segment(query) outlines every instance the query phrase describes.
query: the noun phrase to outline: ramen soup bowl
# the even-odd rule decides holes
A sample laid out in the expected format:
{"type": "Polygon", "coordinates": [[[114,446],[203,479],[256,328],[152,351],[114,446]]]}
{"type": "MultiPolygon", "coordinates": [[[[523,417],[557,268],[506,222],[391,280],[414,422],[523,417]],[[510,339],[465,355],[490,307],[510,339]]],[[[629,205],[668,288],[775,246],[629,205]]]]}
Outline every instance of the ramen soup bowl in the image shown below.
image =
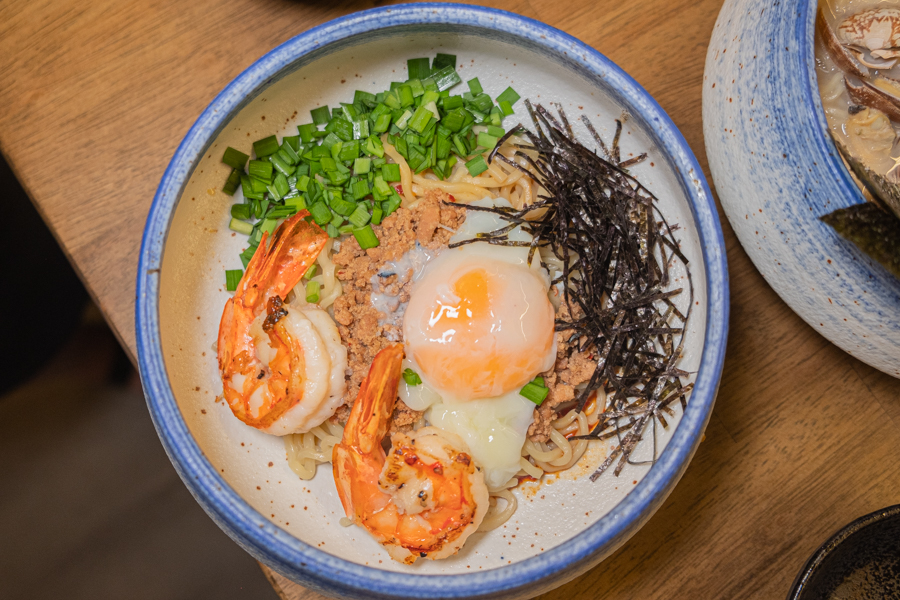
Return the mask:
{"type": "MultiPolygon", "coordinates": [[[[598,52],[556,29],[514,14],[484,8],[434,4],[367,10],[307,31],[266,54],[224,89],[201,115],[179,147],[163,177],[149,215],[141,251],[136,320],[141,373],[150,411],[162,442],[181,478],[207,513],[241,547],[280,574],[321,593],[343,598],[525,598],[551,589],[590,569],[622,544],[646,522],[675,486],[697,447],[713,406],[726,345],[728,288],[723,239],[710,193],[694,156],[668,116],[636,82],[598,52]],[[617,118],[626,118],[622,139],[623,156],[650,153],[632,172],[659,198],[659,206],[669,223],[677,223],[681,249],[690,261],[695,303],[679,365],[695,384],[684,411],[677,405],[667,428],[657,427],[658,460],[651,465],[627,465],[619,478],[609,471],[593,484],[588,477],[609,452],[609,441],[594,443],[578,465],[547,482],[522,483],[516,491],[518,509],[509,522],[495,531],[473,534],[458,555],[439,561],[421,560],[411,566],[393,561],[362,528],[341,526],[342,510],[329,464],[322,464],[313,480],[301,481],[288,467],[283,440],[243,425],[219,397],[222,387],[215,356],[218,325],[226,299],[224,270],[240,268],[239,255],[247,239],[228,230],[231,198],[220,191],[230,169],[220,161],[227,146],[249,151],[251,142],[272,134],[295,135],[297,125],[310,122],[310,109],[349,100],[356,89],[377,92],[406,77],[406,59],[454,53],[463,80],[478,77],[492,98],[512,84],[523,98],[563,105],[573,123],[582,111],[611,142],[617,118]]],[[[521,101],[505,126],[515,119],[531,125],[521,101]]],[[[635,453],[635,462],[653,452],[648,438],[635,453]]],[[[587,143],[584,129],[575,132],[587,143]]]]}
{"type": "MultiPolygon", "coordinates": [[[[704,133],[711,173],[724,210],[741,243],[759,271],[784,301],[816,331],[850,354],[897,378],[900,374],[900,281],[818,218],[838,209],[865,202],[830,136],[820,95],[815,60],[814,40],[817,0],[774,3],[762,0],[726,0],[721,10],[708,49],[703,86],[703,113],[704,133]]],[[[854,1],[855,7],[888,6],[874,2],[854,1]]]]}

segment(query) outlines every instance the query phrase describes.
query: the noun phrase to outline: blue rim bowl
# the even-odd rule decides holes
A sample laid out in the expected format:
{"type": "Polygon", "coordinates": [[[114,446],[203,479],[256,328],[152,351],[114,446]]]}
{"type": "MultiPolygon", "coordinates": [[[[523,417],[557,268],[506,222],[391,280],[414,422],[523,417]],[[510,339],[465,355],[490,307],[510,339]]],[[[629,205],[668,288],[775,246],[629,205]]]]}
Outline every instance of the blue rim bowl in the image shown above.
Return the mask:
{"type": "Polygon", "coordinates": [[[556,587],[593,567],[630,537],[662,503],[686,469],[712,411],[725,355],[728,319],[728,280],[724,241],[714,202],[693,153],[669,117],[643,88],[607,58],[575,38],[542,23],[512,13],[482,7],[445,4],[420,4],[362,11],[311,29],[272,50],[243,72],[214,99],[188,132],[165,171],[151,207],[141,247],[137,280],[136,331],[140,372],[151,416],[167,454],[191,493],[216,523],[249,554],[295,582],[329,595],[350,598],[507,598],[532,596],[556,587]],[[424,575],[390,572],[349,562],[304,543],[273,524],[237,495],[207,460],[185,424],[168,380],[162,353],[159,322],[159,275],[168,229],[182,191],[199,159],[232,117],[273,81],[336,46],[366,34],[404,29],[479,32],[543,53],[597,84],[633,116],[675,168],[681,188],[690,202],[702,249],[707,287],[707,324],[700,367],[688,407],[665,451],[637,486],[611,512],[567,542],[521,562],[491,570],[455,575],[424,575]]]}

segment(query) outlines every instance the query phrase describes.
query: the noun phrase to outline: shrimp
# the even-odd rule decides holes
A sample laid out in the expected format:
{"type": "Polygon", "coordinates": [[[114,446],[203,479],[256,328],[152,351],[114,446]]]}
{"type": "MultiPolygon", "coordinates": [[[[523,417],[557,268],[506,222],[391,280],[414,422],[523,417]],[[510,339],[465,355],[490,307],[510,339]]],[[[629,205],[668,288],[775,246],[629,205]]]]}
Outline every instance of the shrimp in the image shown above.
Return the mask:
{"type": "Polygon", "coordinates": [[[275,435],[305,432],[332,416],[343,396],[346,355],[333,321],[316,307],[297,308],[285,304],[284,299],[318,257],[328,238],[320,228],[304,219],[308,212],[302,211],[281,224],[274,233],[269,244],[265,233],[232,298],[227,301],[221,318],[218,340],[218,358],[223,384],[223,394],[236,417],[248,425],[275,435]]]}
{"type": "Polygon", "coordinates": [[[381,443],[388,430],[397,395],[403,356],[402,346],[397,344],[386,348],[377,354],[351,411],[342,440],[333,450],[333,470],[338,493],[347,517],[366,530],[385,547],[393,559],[408,564],[414,563],[418,558],[439,559],[455,554],[483,520],[489,505],[489,496],[482,471],[473,461],[464,442],[457,436],[434,427],[425,427],[410,435],[395,433],[391,438],[392,446],[386,457],[381,443]]]}

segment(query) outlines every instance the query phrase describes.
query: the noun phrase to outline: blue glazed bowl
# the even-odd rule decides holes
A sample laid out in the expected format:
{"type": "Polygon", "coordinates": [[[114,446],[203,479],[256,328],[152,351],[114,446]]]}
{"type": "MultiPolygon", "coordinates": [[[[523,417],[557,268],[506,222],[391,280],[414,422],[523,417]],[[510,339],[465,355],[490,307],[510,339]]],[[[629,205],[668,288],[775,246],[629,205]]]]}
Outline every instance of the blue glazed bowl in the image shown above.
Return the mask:
{"type": "Polygon", "coordinates": [[[722,206],[739,239],[754,264],[783,300],[814,329],[850,354],[895,377],[900,377],[900,281],[818,219],[833,210],[865,202],[842,162],[828,131],[815,72],[814,31],[817,0],[772,3],[766,0],[727,0],[719,15],[708,50],[703,87],[703,123],[710,168],[722,206]]]}
{"type": "Polygon", "coordinates": [[[186,486],[214,521],[246,551],[284,576],[321,593],[343,598],[525,598],[547,591],[589,570],[626,541],[659,507],[681,477],[695,451],[712,410],[723,363],[728,323],[728,282],[722,234],[711,195],[693,154],[667,115],[635,81],[596,51],[558,30],[518,15],[486,8],[439,4],[420,4],[360,12],[307,31],[268,53],[233,81],[200,116],[179,147],[161,181],[148,218],[140,256],[136,317],[140,370],[150,412],[163,445],[186,486]],[[612,119],[629,113],[622,151],[649,149],[653,164],[638,165],[634,171],[661,199],[661,209],[679,221],[684,252],[692,259],[697,304],[681,366],[696,372],[695,388],[678,425],[664,434],[666,447],[653,467],[627,467],[629,475],[592,484],[585,477],[544,488],[548,500],[520,501],[516,525],[548,534],[544,547],[515,547],[491,531],[451,560],[430,562],[410,568],[365,558],[372,540],[344,543],[354,533],[337,525],[340,507],[328,476],[316,477],[307,489],[286,469],[281,441],[242,426],[214,398],[220,391],[212,346],[225,297],[221,271],[235,261],[240,244],[225,234],[230,199],[217,192],[228,171],[218,162],[225,145],[269,135],[260,119],[291,125],[291,102],[306,111],[331,98],[347,96],[346,80],[354,79],[354,87],[370,86],[368,65],[379,72],[372,89],[384,89],[394,67],[405,68],[405,59],[433,51],[458,53],[462,77],[471,69],[493,97],[512,82],[524,97],[569,102],[566,110],[588,112],[603,135],[611,135],[612,119]],[[553,492],[565,489],[567,502],[578,493],[577,506],[597,506],[605,496],[614,500],[590,519],[561,512],[553,492]],[[302,492],[310,510],[290,512],[302,492]]]}

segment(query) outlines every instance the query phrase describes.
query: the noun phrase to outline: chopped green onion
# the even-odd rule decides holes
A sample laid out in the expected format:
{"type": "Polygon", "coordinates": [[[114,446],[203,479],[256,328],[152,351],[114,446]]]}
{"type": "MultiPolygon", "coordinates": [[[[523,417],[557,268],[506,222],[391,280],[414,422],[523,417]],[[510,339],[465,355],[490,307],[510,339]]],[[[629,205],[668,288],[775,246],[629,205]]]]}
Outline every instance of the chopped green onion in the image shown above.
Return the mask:
{"type": "Polygon", "coordinates": [[[251,206],[248,204],[235,204],[231,206],[231,216],[236,219],[247,220],[250,218],[250,212],[251,206]]]}
{"type": "Polygon", "coordinates": [[[471,176],[475,177],[487,170],[488,166],[485,161],[483,155],[479,155],[474,158],[466,162],[466,166],[471,176]]]}
{"type": "Polygon", "coordinates": [[[285,142],[281,146],[276,154],[286,162],[292,165],[295,165],[300,162],[300,157],[291,145],[287,142],[285,137],[285,142]]]}
{"type": "Polygon", "coordinates": [[[313,139],[314,134],[318,131],[318,127],[316,123],[311,123],[298,126],[298,131],[300,138],[305,144],[311,142],[313,139]]]}
{"type": "Polygon", "coordinates": [[[229,229],[241,234],[248,235],[252,233],[253,229],[253,225],[243,220],[238,219],[233,217],[229,224],[229,229]]]}
{"type": "Polygon", "coordinates": [[[408,122],[413,116],[413,112],[408,109],[394,122],[398,128],[403,129],[407,127],[408,122]]]}
{"type": "Polygon", "coordinates": [[[416,386],[422,384],[422,381],[420,377],[416,372],[409,368],[407,368],[403,371],[402,376],[407,385],[412,386],[416,386]]]}
{"type": "Polygon", "coordinates": [[[363,118],[361,119],[356,119],[352,121],[353,134],[353,139],[357,139],[355,140],[366,138],[369,136],[369,122],[367,118],[363,118]]]}
{"type": "Polygon", "coordinates": [[[242,262],[245,269],[254,255],[256,250],[258,246],[252,244],[239,255],[242,262]]]}
{"type": "Polygon", "coordinates": [[[476,96],[479,94],[483,93],[483,89],[477,77],[468,81],[468,86],[472,95],[476,96]]]}
{"type": "Polygon", "coordinates": [[[227,147],[222,159],[222,162],[240,171],[243,171],[249,157],[249,156],[231,147],[227,147]]]}
{"type": "Polygon", "coordinates": [[[376,136],[370,136],[366,141],[365,151],[371,155],[381,158],[384,156],[384,150],[383,145],[380,139],[376,136]]]}
{"type": "Polygon", "coordinates": [[[410,79],[407,83],[411,90],[414,98],[417,98],[421,96],[426,92],[419,79],[410,79]]]}
{"type": "Polygon", "coordinates": [[[377,116],[373,125],[372,130],[376,133],[382,133],[386,132],[389,128],[391,123],[391,114],[383,114],[377,116]]]}
{"type": "Polygon", "coordinates": [[[385,218],[391,215],[401,205],[402,201],[400,197],[392,187],[393,193],[391,198],[383,203],[384,217],[385,218]]]}
{"type": "Polygon", "coordinates": [[[357,139],[350,142],[343,143],[338,156],[339,160],[346,162],[354,160],[360,155],[360,143],[357,139]]]}
{"type": "Polygon", "coordinates": [[[291,175],[295,172],[296,168],[284,161],[276,154],[269,157],[270,162],[277,170],[286,175],[291,175]]]}
{"type": "Polygon", "coordinates": [[[354,94],[354,104],[363,104],[369,107],[373,107],[377,104],[375,95],[361,90],[356,90],[354,94]]]}
{"type": "Polygon", "coordinates": [[[340,196],[335,196],[329,204],[330,204],[332,210],[339,215],[347,216],[353,213],[356,208],[356,202],[345,200],[340,196]]]}
{"type": "Polygon", "coordinates": [[[275,135],[273,135],[257,141],[253,143],[253,148],[257,156],[261,158],[275,153],[279,149],[279,144],[275,135]]]}
{"type": "Polygon", "coordinates": [[[402,85],[397,89],[400,99],[401,107],[406,107],[410,106],[414,104],[414,98],[411,87],[407,85],[402,85]]]}
{"type": "Polygon", "coordinates": [[[331,120],[325,128],[325,132],[333,133],[343,141],[350,141],[354,139],[353,134],[353,124],[346,119],[339,117],[331,120]]]}
{"type": "Polygon", "coordinates": [[[282,140],[283,144],[287,144],[295,153],[299,155],[300,150],[301,146],[301,139],[299,135],[293,136],[285,136],[282,140]]]}
{"type": "Polygon", "coordinates": [[[441,121],[441,124],[452,132],[459,132],[463,127],[466,116],[466,111],[461,108],[449,112],[441,121]]]}
{"type": "Polygon", "coordinates": [[[321,286],[319,282],[315,281],[309,281],[306,285],[306,301],[309,303],[317,303],[319,300],[319,294],[321,286]]]}
{"type": "Polygon", "coordinates": [[[520,98],[519,94],[511,87],[507,87],[497,98],[498,104],[502,102],[508,102],[511,106],[515,104],[520,98]]]}
{"type": "Polygon", "coordinates": [[[430,59],[426,58],[407,59],[408,71],[408,79],[423,79],[429,77],[431,70],[429,66],[430,59]]]}
{"type": "Polygon", "coordinates": [[[397,182],[401,181],[400,165],[393,163],[387,163],[382,166],[382,177],[385,182],[397,182]]]}
{"type": "Polygon", "coordinates": [[[353,213],[348,217],[348,221],[356,228],[359,228],[363,227],[369,223],[371,216],[368,209],[364,203],[359,203],[353,213]]]}
{"type": "Polygon", "coordinates": [[[297,196],[284,199],[285,206],[293,208],[293,214],[299,211],[307,208],[308,204],[306,199],[302,196],[297,196]]]}
{"type": "Polygon", "coordinates": [[[462,97],[458,96],[451,96],[444,99],[443,104],[443,109],[448,112],[462,107],[464,103],[462,97]]]}
{"type": "Polygon", "coordinates": [[[507,101],[499,101],[498,104],[504,116],[508,116],[513,114],[514,112],[512,108],[511,103],[507,101]]]}
{"type": "Polygon", "coordinates": [[[488,149],[492,149],[497,145],[498,138],[487,133],[479,133],[477,137],[477,141],[478,145],[488,149]]]}
{"type": "Polygon", "coordinates": [[[542,387],[546,387],[544,378],[542,376],[538,376],[533,379],[533,383],[534,383],[542,387]]]}
{"type": "Polygon", "coordinates": [[[371,223],[376,225],[380,224],[382,220],[384,215],[383,210],[380,206],[376,204],[372,211],[371,223]]]}
{"type": "Polygon", "coordinates": [[[324,225],[332,219],[332,212],[324,202],[320,201],[313,204],[309,209],[311,215],[316,223],[320,225],[324,225]]]}
{"type": "Polygon", "coordinates": [[[410,120],[409,119],[408,127],[420,133],[424,131],[433,115],[430,109],[423,104],[422,106],[418,107],[410,120]]]}
{"type": "Polygon", "coordinates": [[[317,269],[317,265],[314,263],[308,268],[306,272],[303,276],[303,279],[308,280],[309,280],[316,275],[317,269]]]}
{"type": "Polygon", "coordinates": [[[539,406],[540,406],[547,396],[549,392],[548,388],[537,384],[533,381],[527,384],[520,390],[519,394],[539,406]]]}
{"type": "Polygon", "coordinates": [[[251,179],[255,178],[265,182],[271,182],[273,175],[273,165],[270,161],[254,160],[249,161],[249,174],[251,179]]]}
{"type": "Polygon", "coordinates": [[[230,174],[223,187],[223,191],[230,196],[234,195],[237,189],[241,184],[241,176],[242,170],[232,169],[230,174]]]}
{"type": "Polygon", "coordinates": [[[327,105],[315,109],[311,111],[311,116],[315,125],[320,125],[328,123],[331,118],[328,106],[327,105]]]}
{"type": "Polygon", "coordinates": [[[371,159],[367,158],[355,158],[353,170],[354,175],[358,175],[365,174],[369,172],[371,167],[371,159]]]}
{"type": "Polygon", "coordinates": [[[241,279],[243,275],[243,270],[239,269],[234,270],[225,270],[226,286],[226,290],[231,292],[236,290],[241,279]]]}
{"type": "Polygon", "coordinates": [[[446,67],[435,73],[432,77],[439,91],[443,91],[451,88],[462,81],[455,69],[450,67],[446,67]]]}
{"type": "Polygon", "coordinates": [[[503,128],[491,125],[492,126],[488,126],[487,133],[498,138],[502,137],[507,132],[503,128]]]}
{"type": "Polygon", "coordinates": [[[350,193],[354,200],[359,200],[370,194],[370,190],[368,180],[364,179],[353,183],[350,187],[350,193]]]}
{"type": "Polygon", "coordinates": [[[271,218],[267,218],[263,220],[259,227],[259,231],[267,233],[271,236],[275,229],[277,225],[277,219],[271,218]]]}
{"type": "Polygon", "coordinates": [[[432,71],[438,71],[446,67],[456,70],[456,62],[457,58],[456,55],[437,53],[432,63],[432,71]]]}
{"type": "Polygon", "coordinates": [[[356,228],[353,230],[353,234],[360,246],[363,250],[371,248],[378,247],[380,243],[376,235],[369,224],[361,228],[356,228]]]}

